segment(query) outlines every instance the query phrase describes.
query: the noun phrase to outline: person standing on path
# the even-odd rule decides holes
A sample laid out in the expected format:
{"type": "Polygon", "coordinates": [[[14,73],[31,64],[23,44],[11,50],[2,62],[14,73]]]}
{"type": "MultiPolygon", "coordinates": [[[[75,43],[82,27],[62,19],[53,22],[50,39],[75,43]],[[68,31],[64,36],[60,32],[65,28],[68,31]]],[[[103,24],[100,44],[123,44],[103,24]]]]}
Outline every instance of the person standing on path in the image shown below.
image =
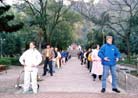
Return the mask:
{"type": "Polygon", "coordinates": [[[99,49],[101,47],[97,44],[93,46],[95,47],[92,48],[94,48],[91,55],[92,57],[92,63],[93,61],[92,65],[92,69],[91,70],[93,71],[91,71],[93,78],[94,82],[97,76],[99,76],[99,80],[101,80],[102,75],[103,71],[103,67],[101,63],[101,59],[98,55],[99,49]]]}
{"type": "Polygon", "coordinates": [[[52,68],[53,72],[54,73],[55,73],[56,67],[56,57],[57,55],[54,49],[54,47],[51,47],[51,49],[53,54],[52,58],[53,56],[52,60],[52,64],[53,70],[52,68]]]}
{"type": "Polygon", "coordinates": [[[24,93],[28,93],[26,92],[29,91],[30,84],[32,85],[33,93],[37,93],[38,86],[37,83],[38,65],[41,63],[42,59],[42,56],[39,51],[35,48],[35,44],[34,42],[30,42],[30,48],[24,52],[21,56],[19,60],[20,62],[24,67],[24,89],[23,87],[24,93]]]}
{"type": "Polygon", "coordinates": [[[106,36],[106,44],[103,45],[99,51],[98,56],[102,59],[103,69],[102,84],[102,89],[101,91],[103,94],[106,90],[106,81],[109,74],[109,70],[111,72],[112,78],[112,91],[119,93],[121,92],[117,89],[117,83],[116,68],[116,63],[119,59],[120,57],[120,53],[116,46],[112,44],[113,40],[113,37],[111,36],[106,36]]]}
{"type": "Polygon", "coordinates": [[[93,49],[89,48],[86,54],[87,66],[87,67],[89,71],[90,73],[91,71],[92,61],[88,59],[89,55],[91,57],[92,50],[93,49]]]}
{"type": "Polygon", "coordinates": [[[54,51],[52,50],[50,45],[48,43],[45,50],[44,48],[43,54],[44,60],[45,58],[44,66],[43,71],[44,69],[42,76],[45,76],[46,75],[48,70],[48,65],[49,67],[49,71],[51,76],[53,76],[53,71],[52,60],[54,56],[54,51]]]}
{"type": "Polygon", "coordinates": [[[56,64],[58,69],[61,68],[61,54],[58,49],[59,48],[55,48],[55,50],[57,54],[56,60],[56,64]]]}

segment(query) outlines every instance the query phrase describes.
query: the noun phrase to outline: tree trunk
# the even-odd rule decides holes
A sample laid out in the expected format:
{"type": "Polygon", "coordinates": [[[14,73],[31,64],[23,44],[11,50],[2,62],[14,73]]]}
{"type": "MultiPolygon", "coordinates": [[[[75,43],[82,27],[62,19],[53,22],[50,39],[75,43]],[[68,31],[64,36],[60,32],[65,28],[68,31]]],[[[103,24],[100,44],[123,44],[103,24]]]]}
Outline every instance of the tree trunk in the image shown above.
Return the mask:
{"type": "Polygon", "coordinates": [[[129,38],[127,36],[126,40],[127,50],[127,57],[129,61],[130,64],[130,58],[131,54],[130,47],[129,38]]]}

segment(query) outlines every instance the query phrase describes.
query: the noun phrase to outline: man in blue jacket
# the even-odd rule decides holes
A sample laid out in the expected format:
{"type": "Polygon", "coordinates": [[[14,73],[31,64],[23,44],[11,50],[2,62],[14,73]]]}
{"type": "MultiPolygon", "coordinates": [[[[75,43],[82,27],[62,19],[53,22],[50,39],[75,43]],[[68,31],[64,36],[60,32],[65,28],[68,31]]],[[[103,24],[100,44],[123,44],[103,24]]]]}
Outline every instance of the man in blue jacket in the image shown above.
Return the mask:
{"type": "Polygon", "coordinates": [[[117,83],[116,68],[116,63],[119,59],[120,57],[120,53],[116,46],[112,44],[113,40],[113,37],[111,36],[106,36],[106,44],[103,45],[100,50],[98,54],[98,56],[102,59],[103,69],[102,84],[102,88],[101,92],[104,93],[106,90],[106,80],[109,74],[109,70],[111,72],[112,78],[112,91],[119,93],[121,92],[117,89],[117,83]]]}

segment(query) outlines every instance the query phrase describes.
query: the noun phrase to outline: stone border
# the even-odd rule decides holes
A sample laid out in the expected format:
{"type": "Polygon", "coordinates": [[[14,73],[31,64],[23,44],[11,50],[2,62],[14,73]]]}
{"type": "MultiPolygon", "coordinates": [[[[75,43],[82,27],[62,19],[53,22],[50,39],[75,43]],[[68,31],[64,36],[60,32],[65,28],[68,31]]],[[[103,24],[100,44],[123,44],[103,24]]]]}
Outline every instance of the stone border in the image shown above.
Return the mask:
{"type": "Polygon", "coordinates": [[[118,69],[117,72],[118,78],[118,82],[119,86],[127,92],[132,93],[138,93],[138,78],[137,77],[130,74],[129,75],[129,71],[127,70],[122,70],[118,69]]]}

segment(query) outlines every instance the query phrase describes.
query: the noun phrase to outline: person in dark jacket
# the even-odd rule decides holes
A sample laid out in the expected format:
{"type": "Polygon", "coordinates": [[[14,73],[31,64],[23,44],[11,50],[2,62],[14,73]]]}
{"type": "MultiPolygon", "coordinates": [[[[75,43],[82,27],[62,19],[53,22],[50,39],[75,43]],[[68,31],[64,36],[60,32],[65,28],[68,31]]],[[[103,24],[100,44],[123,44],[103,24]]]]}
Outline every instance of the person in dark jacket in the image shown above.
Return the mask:
{"type": "Polygon", "coordinates": [[[111,36],[106,36],[106,44],[104,44],[101,48],[98,53],[98,56],[102,59],[103,69],[102,85],[102,89],[101,91],[103,94],[106,90],[106,81],[109,74],[109,70],[111,72],[112,78],[112,91],[119,93],[121,92],[117,89],[117,83],[116,68],[116,63],[119,59],[120,57],[120,53],[116,46],[112,44],[113,40],[113,37],[111,36]]]}

